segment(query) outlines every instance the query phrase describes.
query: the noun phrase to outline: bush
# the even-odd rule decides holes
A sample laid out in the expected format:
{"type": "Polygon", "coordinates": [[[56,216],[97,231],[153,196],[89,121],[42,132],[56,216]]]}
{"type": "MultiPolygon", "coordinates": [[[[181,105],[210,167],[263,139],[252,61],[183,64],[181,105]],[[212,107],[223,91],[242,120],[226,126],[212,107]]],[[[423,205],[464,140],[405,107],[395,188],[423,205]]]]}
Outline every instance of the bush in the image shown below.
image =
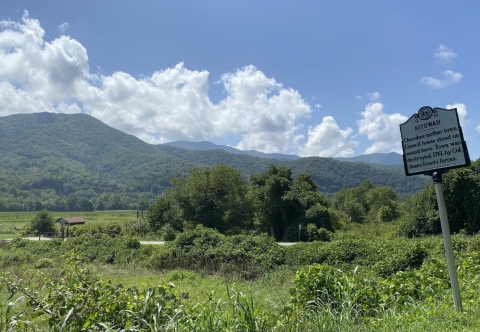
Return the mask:
{"type": "Polygon", "coordinates": [[[347,311],[356,315],[370,315],[375,313],[380,306],[381,296],[377,289],[378,284],[375,279],[370,281],[359,277],[356,273],[356,269],[351,272],[347,273],[329,266],[316,264],[302,268],[295,276],[294,286],[291,290],[292,300],[292,304],[301,306],[326,307],[334,310],[347,311]]]}
{"type": "Polygon", "coordinates": [[[127,234],[133,235],[146,236],[150,231],[150,226],[148,222],[144,220],[140,219],[141,220],[130,221],[124,224],[124,232],[127,234]]]}
{"type": "Polygon", "coordinates": [[[118,330],[153,331],[169,322],[173,316],[179,320],[184,313],[182,299],[172,284],[158,286],[140,290],[135,287],[127,288],[120,284],[115,284],[110,281],[106,281],[94,275],[92,271],[82,265],[78,260],[69,259],[69,264],[61,273],[61,279],[37,273],[32,276],[44,285],[41,292],[37,292],[30,287],[31,280],[28,285],[6,274],[0,274],[0,291],[6,286],[11,292],[11,297],[17,293],[28,298],[29,305],[35,308],[33,317],[43,316],[51,331],[110,330],[118,330]]]}
{"type": "Polygon", "coordinates": [[[388,222],[392,221],[396,218],[397,214],[393,211],[391,207],[387,206],[381,206],[378,211],[377,214],[377,221],[380,222],[388,222]]]}
{"type": "Polygon", "coordinates": [[[427,253],[425,249],[418,244],[404,243],[404,245],[395,248],[382,260],[376,263],[373,267],[374,272],[379,276],[386,277],[400,271],[409,271],[417,269],[421,267],[425,258],[427,257],[427,253]]]}
{"type": "Polygon", "coordinates": [[[106,227],[104,231],[106,234],[112,237],[114,237],[120,235],[122,231],[122,227],[116,222],[110,222],[106,227]]]}
{"type": "Polygon", "coordinates": [[[129,249],[136,249],[140,248],[141,244],[139,240],[131,237],[126,240],[126,247],[129,249]]]}
{"type": "Polygon", "coordinates": [[[315,241],[330,242],[333,237],[333,233],[322,227],[323,228],[317,228],[317,226],[313,224],[308,224],[306,229],[308,241],[315,241]]]}
{"type": "Polygon", "coordinates": [[[330,231],[334,230],[333,226],[332,226],[330,214],[327,208],[318,204],[316,204],[305,212],[305,220],[306,224],[313,224],[317,227],[326,229],[330,231]]]}
{"type": "Polygon", "coordinates": [[[167,268],[197,270],[207,271],[211,273],[215,272],[239,274],[246,278],[253,278],[286,262],[285,249],[278,245],[273,238],[266,235],[245,235],[225,236],[214,230],[198,226],[192,231],[187,231],[178,235],[176,239],[160,247],[152,257],[149,263],[151,267],[162,269],[167,268]]]}
{"type": "Polygon", "coordinates": [[[178,234],[178,230],[177,232],[169,223],[166,224],[161,227],[160,232],[161,233],[164,241],[171,241],[175,240],[178,234]]]}

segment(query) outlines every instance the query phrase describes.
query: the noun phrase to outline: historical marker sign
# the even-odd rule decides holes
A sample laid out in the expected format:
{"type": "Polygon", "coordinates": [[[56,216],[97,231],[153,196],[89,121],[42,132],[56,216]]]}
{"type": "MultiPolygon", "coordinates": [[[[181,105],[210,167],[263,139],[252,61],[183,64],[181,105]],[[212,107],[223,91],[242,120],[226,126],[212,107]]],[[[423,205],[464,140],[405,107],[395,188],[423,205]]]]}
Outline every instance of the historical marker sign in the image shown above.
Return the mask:
{"type": "Polygon", "coordinates": [[[399,126],[401,132],[405,173],[407,176],[419,174],[431,174],[436,171],[445,171],[452,168],[461,167],[470,165],[470,159],[459,121],[457,109],[451,109],[433,108],[427,106],[419,109],[418,113],[413,115],[404,123],[399,126]]]}
{"type": "Polygon", "coordinates": [[[418,114],[413,115],[404,123],[400,125],[402,141],[404,166],[406,175],[425,174],[431,175],[434,183],[446,253],[454,302],[457,310],[462,310],[462,304],[451,239],[442,181],[442,174],[450,169],[470,165],[470,160],[467,148],[459,122],[457,109],[451,109],[433,108],[427,106],[419,109],[418,114]]]}

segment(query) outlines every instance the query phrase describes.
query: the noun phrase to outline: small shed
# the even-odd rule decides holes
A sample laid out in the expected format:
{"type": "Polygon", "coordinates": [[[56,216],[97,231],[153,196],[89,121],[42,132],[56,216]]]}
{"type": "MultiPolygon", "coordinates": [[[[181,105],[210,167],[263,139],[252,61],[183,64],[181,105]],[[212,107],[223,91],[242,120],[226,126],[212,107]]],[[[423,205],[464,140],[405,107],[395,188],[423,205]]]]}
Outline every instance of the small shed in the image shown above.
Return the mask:
{"type": "Polygon", "coordinates": [[[81,225],[86,223],[86,221],[81,217],[67,217],[63,218],[60,218],[56,221],[59,222],[62,227],[65,226],[81,225]]]}

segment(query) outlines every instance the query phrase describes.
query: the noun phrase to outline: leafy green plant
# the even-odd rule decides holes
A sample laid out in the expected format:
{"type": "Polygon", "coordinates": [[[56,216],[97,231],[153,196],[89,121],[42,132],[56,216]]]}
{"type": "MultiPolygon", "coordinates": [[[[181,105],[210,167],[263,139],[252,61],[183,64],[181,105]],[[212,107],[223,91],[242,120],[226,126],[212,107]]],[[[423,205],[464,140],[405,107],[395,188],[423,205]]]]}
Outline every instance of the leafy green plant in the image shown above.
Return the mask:
{"type": "Polygon", "coordinates": [[[308,241],[318,241],[327,242],[331,241],[333,237],[333,233],[324,228],[319,228],[314,224],[308,224],[306,230],[308,241]]]}
{"type": "Polygon", "coordinates": [[[329,266],[317,264],[305,267],[295,274],[294,285],[291,291],[293,305],[306,306],[311,306],[323,308],[327,307],[343,313],[348,313],[354,316],[367,314],[368,315],[374,314],[380,307],[381,294],[377,290],[377,283],[357,276],[357,267],[351,272],[347,273],[329,266]]]}
{"type": "MultiPolygon", "coordinates": [[[[19,292],[25,299],[28,306],[32,308],[34,319],[41,316],[46,316],[51,330],[56,331],[111,329],[124,329],[147,330],[160,327],[181,311],[182,301],[173,285],[160,285],[142,290],[135,288],[126,288],[120,284],[114,284],[95,276],[90,269],[83,266],[77,258],[70,256],[68,264],[61,274],[61,278],[56,279],[38,272],[32,272],[36,278],[43,286],[44,291],[42,296],[22,280],[15,280],[7,275],[0,275],[0,287],[6,287],[12,295],[19,292]]],[[[13,322],[13,317],[8,316],[10,308],[6,308],[3,320],[13,322]]]]}

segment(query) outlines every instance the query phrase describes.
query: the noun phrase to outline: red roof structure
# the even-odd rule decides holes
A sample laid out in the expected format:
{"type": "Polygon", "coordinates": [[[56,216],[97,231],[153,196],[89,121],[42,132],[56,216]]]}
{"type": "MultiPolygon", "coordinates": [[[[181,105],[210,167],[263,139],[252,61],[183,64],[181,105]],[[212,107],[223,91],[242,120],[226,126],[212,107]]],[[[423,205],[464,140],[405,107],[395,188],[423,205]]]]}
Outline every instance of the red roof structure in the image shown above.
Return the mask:
{"type": "Polygon", "coordinates": [[[61,223],[68,226],[73,225],[85,224],[87,222],[81,217],[68,217],[66,218],[60,218],[56,221],[61,223]]]}

